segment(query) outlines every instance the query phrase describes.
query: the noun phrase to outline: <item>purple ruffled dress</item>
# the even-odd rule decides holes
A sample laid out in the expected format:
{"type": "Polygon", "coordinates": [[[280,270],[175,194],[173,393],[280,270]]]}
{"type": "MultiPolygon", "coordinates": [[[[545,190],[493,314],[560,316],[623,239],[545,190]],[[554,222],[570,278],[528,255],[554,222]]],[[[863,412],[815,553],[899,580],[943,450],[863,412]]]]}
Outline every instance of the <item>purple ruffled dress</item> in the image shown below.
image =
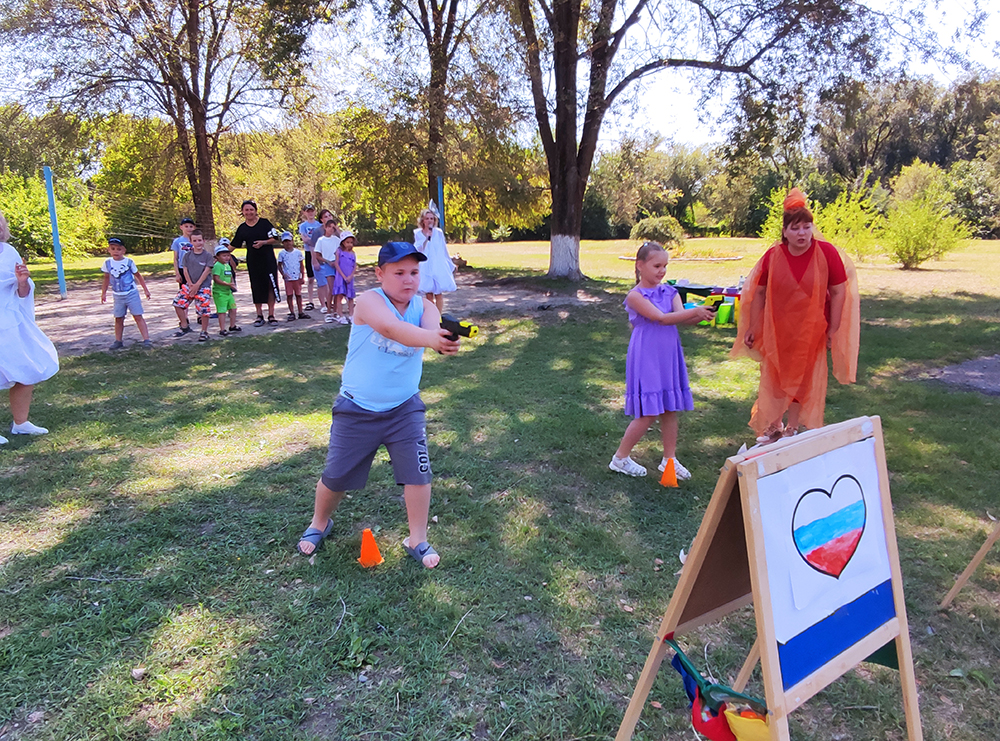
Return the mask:
{"type": "MultiPolygon", "coordinates": [[[[686,366],[677,326],[658,324],[637,313],[625,304],[633,329],[627,353],[626,372],[625,413],[633,417],[656,416],[668,411],[689,411],[693,409],[693,398],[689,385],[686,366]]],[[[651,289],[637,286],[633,289],[652,302],[657,308],[666,313],[671,312],[677,291],[673,286],[663,283],[651,289]]]]}
{"type": "MultiPolygon", "coordinates": [[[[356,295],[354,284],[354,275],[352,275],[350,280],[345,282],[338,271],[334,277],[332,291],[333,295],[342,295],[350,299],[354,299],[356,295]]],[[[350,252],[338,249],[336,253],[337,264],[345,274],[350,273],[355,270],[357,257],[356,253],[352,251],[350,252]]]]}

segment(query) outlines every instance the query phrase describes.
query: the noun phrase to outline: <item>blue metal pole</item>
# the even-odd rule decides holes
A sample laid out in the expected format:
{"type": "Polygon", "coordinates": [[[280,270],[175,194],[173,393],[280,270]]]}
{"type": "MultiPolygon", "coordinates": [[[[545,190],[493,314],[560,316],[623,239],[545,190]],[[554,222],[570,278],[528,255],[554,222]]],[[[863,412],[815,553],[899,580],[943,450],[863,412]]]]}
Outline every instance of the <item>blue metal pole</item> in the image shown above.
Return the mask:
{"type": "Polygon", "coordinates": [[[52,172],[50,166],[44,166],[43,168],[48,198],[48,203],[53,239],[53,250],[57,268],[57,275],[60,294],[64,300],[67,296],[67,291],[61,251],[54,195],[52,172]]]}
{"type": "Polygon", "coordinates": [[[438,196],[438,203],[440,214],[440,227],[443,233],[445,230],[445,210],[444,203],[443,180],[443,176],[437,176],[438,196]]]}

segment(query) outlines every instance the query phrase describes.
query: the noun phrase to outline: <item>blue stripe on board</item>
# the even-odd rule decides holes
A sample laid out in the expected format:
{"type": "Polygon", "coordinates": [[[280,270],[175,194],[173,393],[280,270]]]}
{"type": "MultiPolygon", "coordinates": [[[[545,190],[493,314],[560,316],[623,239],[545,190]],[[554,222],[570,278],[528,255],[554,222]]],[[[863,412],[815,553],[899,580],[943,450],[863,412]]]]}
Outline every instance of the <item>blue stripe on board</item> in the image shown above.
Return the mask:
{"type": "Polygon", "coordinates": [[[823,518],[813,521],[794,530],[794,541],[802,553],[808,553],[817,547],[825,544],[851,531],[862,528],[865,523],[865,503],[860,499],[850,505],[823,518]]]}
{"type": "Polygon", "coordinates": [[[810,675],[894,617],[895,613],[891,581],[887,580],[881,584],[807,629],[784,644],[778,643],[778,652],[783,688],[787,690],[810,675]]]}

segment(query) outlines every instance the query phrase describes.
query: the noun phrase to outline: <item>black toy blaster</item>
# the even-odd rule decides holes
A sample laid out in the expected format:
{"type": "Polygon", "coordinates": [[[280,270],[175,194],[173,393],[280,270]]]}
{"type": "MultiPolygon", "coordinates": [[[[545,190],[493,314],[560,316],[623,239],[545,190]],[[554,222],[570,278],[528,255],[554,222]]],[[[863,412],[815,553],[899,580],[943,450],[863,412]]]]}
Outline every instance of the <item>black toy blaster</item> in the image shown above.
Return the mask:
{"type": "Polygon", "coordinates": [[[448,338],[453,341],[457,341],[460,336],[471,338],[477,336],[478,332],[478,326],[465,321],[461,321],[448,314],[443,314],[441,318],[440,326],[451,333],[448,338]]]}

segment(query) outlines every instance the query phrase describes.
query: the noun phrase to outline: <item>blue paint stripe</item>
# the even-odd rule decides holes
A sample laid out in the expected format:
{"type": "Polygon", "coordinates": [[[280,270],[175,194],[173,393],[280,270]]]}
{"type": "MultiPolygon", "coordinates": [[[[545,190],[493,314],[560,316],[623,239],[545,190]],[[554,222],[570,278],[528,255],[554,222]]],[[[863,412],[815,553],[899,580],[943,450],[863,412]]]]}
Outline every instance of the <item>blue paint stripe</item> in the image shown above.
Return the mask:
{"type": "Polygon", "coordinates": [[[891,619],[896,616],[891,583],[887,580],[878,586],[791,639],[785,644],[778,643],[778,652],[783,688],[787,690],[809,676],[891,619]]]}
{"type": "Polygon", "coordinates": [[[802,526],[794,530],[794,539],[796,544],[801,552],[807,553],[851,531],[862,528],[865,523],[865,503],[860,499],[850,505],[825,517],[802,526]]]}

